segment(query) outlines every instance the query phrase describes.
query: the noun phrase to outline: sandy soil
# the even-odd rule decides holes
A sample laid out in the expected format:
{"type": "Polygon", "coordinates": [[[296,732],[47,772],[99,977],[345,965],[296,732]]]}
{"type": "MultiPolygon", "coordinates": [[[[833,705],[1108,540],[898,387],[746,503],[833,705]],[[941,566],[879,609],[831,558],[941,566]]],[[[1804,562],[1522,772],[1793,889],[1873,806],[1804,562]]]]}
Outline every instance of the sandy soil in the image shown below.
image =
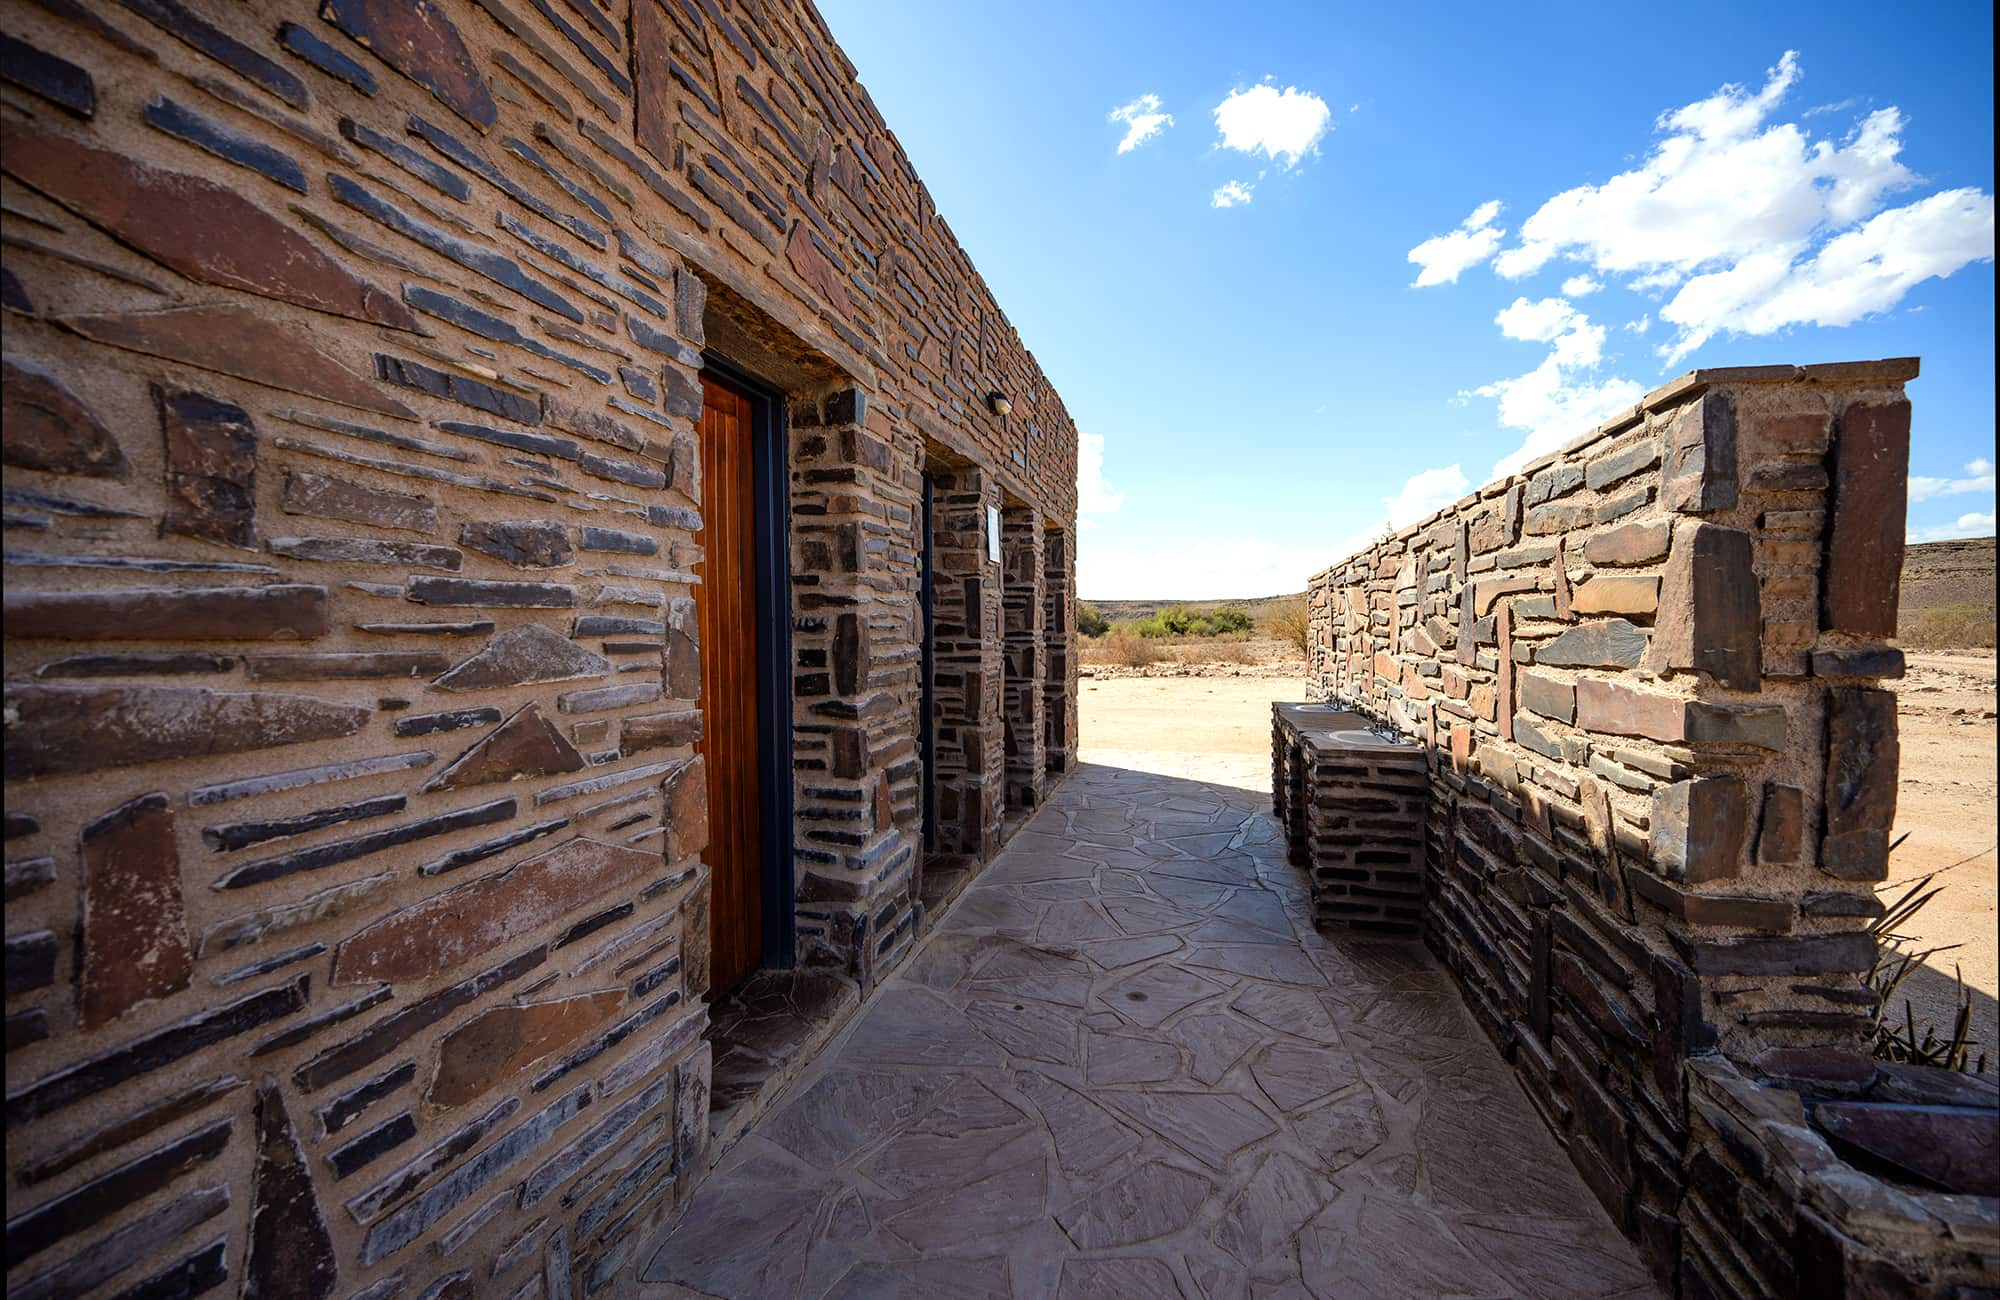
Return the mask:
{"type": "Polygon", "coordinates": [[[1920,946],[1961,945],[1932,959],[1939,976],[1906,985],[1917,1014],[1944,1030],[1952,1020],[1955,989],[1949,977],[1955,966],[1973,995],[1972,1037],[1987,1046],[1989,1072],[2000,1064],[2000,1020],[1995,1007],[2000,991],[2000,944],[1996,944],[1996,896],[2000,894],[2000,868],[1996,867],[1996,841],[2000,841],[2000,797],[1996,793],[1996,658],[1989,652],[1911,654],[1907,676],[1898,684],[1901,767],[1896,835],[1909,835],[1892,857],[1889,883],[1882,892],[1891,902],[1909,887],[1899,884],[1935,872],[1943,891],[1908,926],[1909,938],[1920,946]]]}
{"type": "MultiPolygon", "coordinates": [[[[1908,675],[1899,684],[1902,772],[1896,832],[1910,836],[1895,853],[1885,897],[1894,899],[1916,878],[1937,870],[1942,891],[1907,929],[1919,946],[1961,945],[1933,960],[1940,974],[1905,984],[1917,1013],[1945,1030],[1952,1016],[1954,964],[1973,993],[1973,1037],[1987,1045],[1989,1072],[2000,1062],[2000,1025],[1996,1025],[1996,997],[2000,997],[2000,952],[1996,952],[1996,843],[2000,804],[1996,802],[1995,656],[1990,653],[1912,655],[1908,675]]],[[[1146,676],[1090,675],[1081,682],[1080,739],[1085,759],[1171,774],[1180,753],[1230,754],[1230,768],[1247,785],[1268,786],[1269,702],[1306,698],[1301,666],[1290,665],[1256,665],[1248,676],[1243,665],[1220,665],[1216,676],[1164,675],[1159,667],[1146,676]]],[[[1166,674],[1188,671],[1177,665],[1163,667],[1166,674]]]]}

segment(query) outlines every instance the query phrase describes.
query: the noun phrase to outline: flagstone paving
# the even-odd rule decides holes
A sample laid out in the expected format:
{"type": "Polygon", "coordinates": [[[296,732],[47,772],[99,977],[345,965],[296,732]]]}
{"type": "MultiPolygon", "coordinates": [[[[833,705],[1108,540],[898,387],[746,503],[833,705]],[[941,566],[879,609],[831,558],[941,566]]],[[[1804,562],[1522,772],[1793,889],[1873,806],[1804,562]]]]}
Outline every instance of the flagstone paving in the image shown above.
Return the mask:
{"type": "Polygon", "coordinates": [[[705,1181],[678,1222],[640,1260],[629,1294],[645,1297],[879,1297],[1241,1300],[1462,1295],[1639,1296],[1656,1294],[1634,1252],[1607,1219],[1458,1000],[1449,977],[1419,945],[1316,934],[1301,874],[1288,865],[1266,792],[1202,779],[1194,763],[1175,776],[1085,763],[979,878],[926,943],[705,1181]]]}

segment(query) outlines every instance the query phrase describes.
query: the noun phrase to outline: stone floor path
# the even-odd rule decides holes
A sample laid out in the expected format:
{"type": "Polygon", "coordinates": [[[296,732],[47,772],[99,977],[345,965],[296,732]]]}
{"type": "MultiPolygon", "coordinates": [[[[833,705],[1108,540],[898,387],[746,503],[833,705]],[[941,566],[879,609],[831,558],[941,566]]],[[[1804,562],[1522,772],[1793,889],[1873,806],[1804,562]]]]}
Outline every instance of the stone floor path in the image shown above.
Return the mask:
{"type": "Polygon", "coordinates": [[[1264,791],[1088,763],[1070,778],[952,910],[941,927],[707,1179],[680,1220],[638,1256],[625,1293],[652,1300],[693,1295],[793,1300],[861,1297],[1260,1300],[1265,1297],[1638,1296],[1655,1294],[1642,1265],[1599,1208],[1461,1004],[1448,976],[1418,945],[1315,934],[1300,872],[1289,866],[1264,791]]]}

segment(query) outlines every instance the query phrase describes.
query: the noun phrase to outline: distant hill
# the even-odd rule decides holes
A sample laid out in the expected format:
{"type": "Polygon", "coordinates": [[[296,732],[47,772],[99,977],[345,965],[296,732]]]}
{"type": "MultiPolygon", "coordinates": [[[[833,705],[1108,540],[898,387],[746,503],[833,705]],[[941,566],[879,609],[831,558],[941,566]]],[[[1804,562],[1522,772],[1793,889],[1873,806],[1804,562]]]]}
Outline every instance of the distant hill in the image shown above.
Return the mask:
{"type": "Polygon", "coordinates": [[[1261,619],[1271,607],[1285,600],[1302,598],[1302,593],[1294,596],[1280,595],[1256,598],[1221,600],[1087,600],[1107,621],[1116,622],[1145,619],[1163,610],[1177,608],[1199,613],[1225,608],[1239,608],[1254,620],[1261,619]]]}
{"type": "Polygon", "coordinates": [[[1996,539],[1991,537],[1910,545],[1906,550],[1900,597],[1901,610],[1906,613],[1946,607],[1972,605],[1994,610],[1996,597],[1996,539]]]}
{"type": "MultiPolygon", "coordinates": [[[[1964,610],[1967,606],[1983,611],[1986,624],[1991,624],[1995,607],[1996,541],[1990,538],[1911,544],[1906,550],[1901,592],[1901,608],[1905,618],[1942,609],[1964,610]]],[[[1279,595],[1235,600],[1090,600],[1101,615],[1112,622],[1144,619],[1164,609],[1183,608],[1195,613],[1235,606],[1258,620],[1276,603],[1301,597],[1279,595]]]]}

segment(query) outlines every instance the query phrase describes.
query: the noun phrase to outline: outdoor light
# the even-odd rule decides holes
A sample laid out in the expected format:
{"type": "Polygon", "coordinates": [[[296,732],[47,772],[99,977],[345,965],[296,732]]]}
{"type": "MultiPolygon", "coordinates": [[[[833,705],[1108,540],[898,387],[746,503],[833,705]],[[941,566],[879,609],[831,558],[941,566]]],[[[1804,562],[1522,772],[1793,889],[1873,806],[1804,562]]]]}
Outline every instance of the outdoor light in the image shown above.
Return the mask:
{"type": "Polygon", "coordinates": [[[996,391],[988,394],[987,401],[990,410],[996,415],[1002,417],[1008,416],[1012,410],[1012,402],[1002,394],[996,391]]]}

